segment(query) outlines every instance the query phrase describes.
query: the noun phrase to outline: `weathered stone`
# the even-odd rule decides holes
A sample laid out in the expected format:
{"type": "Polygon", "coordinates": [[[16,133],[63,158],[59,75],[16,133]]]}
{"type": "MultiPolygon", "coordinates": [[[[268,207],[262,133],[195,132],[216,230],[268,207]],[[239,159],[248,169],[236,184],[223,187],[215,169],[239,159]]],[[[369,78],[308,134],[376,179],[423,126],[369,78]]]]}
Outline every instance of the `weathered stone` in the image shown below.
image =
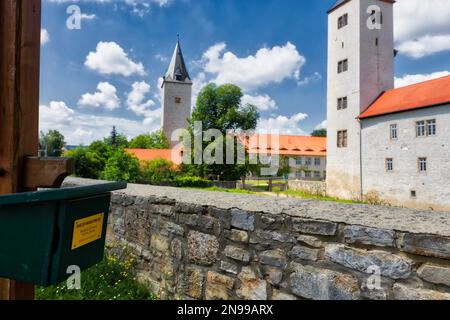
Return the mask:
{"type": "Polygon", "coordinates": [[[413,288],[402,284],[396,283],[393,287],[393,298],[396,300],[450,300],[450,293],[445,293],[432,290],[425,289],[419,288],[413,288]]]}
{"type": "Polygon", "coordinates": [[[297,263],[292,263],[291,265],[293,272],[290,276],[290,285],[294,294],[307,299],[318,300],[357,300],[360,296],[360,291],[357,279],[350,275],[325,269],[316,268],[309,266],[303,266],[297,263]]]}
{"type": "Polygon", "coordinates": [[[369,279],[365,279],[367,280],[362,281],[361,288],[361,297],[365,299],[382,301],[384,300],[388,300],[389,298],[389,291],[390,286],[388,285],[382,285],[381,283],[379,287],[372,286],[374,287],[368,285],[370,284],[374,285],[375,284],[371,283],[369,279]]]}
{"type": "Polygon", "coordinates": [[[201,214],[203,211],[203,206],[194,204],[184,203],[177,203],[175,207],[176,211],[183,213],[190,213],[201,214]]]}
{"type": "Polygon", "coordinates": [[[225,261],[221,261],[220,264],[220,269],[228,273],[237,275],[238,271],[238,266],[229,262],[225,261]]]}
{"type": "Polygon", "coordinates": [[[247,263],[250,261],[250,253],[247,251],[238,247],[232,246],[227,246],[224,251],[225,255],[226,256],[234,260],[241,261],[247,263]]]}
{"type": "Polygon", "coordinates": [[[177,260],[181,260],[183,256],[183,246],[181,241],[177,239],[173,239],[171,245],[171,249],[172,257],[176,258],[177,260]]]}
{"type": "Polygon", "coordinates": [[[168,221],[162,221],[160,225],[160,233],[165,236],[169,236],[171,234],[179,236],[184,236],[184,228],[181,226],[172,222],[168,221]]]}
{"type": "Polygon", "coordinates": [[[229,300],[229,290],[233,289],[234,284],[235,280],[233,278],[214,272],[210,271],[207,275],[207,282],[205,292],[205,296],[206,300],[229,300]]]}
{"type": "Polygon", "coordinates": [[[370,274],[374,272],[375,268],[379,268],[381,275],[394,279],[403,279],[408,278],[411,273],[412,260],[384,251],[375,250],[371,251],[352,248],[344,245],[336,244],[326,245],[325,252],[326,257],[332,261],[342,265],[346,267],[370,274]]]}
{"type": "Polygon", "coordinates": [[[209,271],[207,275],[207,282],[210,283],[219,284],[230,290],[233,289],[234,283],[235,282],[234,278],[228,277],[230,276],[223,275],[219,273],[211,271],[209,271]]]}
{"type": "Polygon", "coordinates": [[[395,242],[395,232],[391,230],[372,228],[362,226],[352,225],[344,227],[343,233],[345,242],[351,244],[355,243],[385,247],[390,247],[394,246],[395,242]]]}
{"type": "Polygon", "coordinates": [[[204,275],[201,269],[197,268],[188,267],[185,271],[184,290],[185,294],[193,298],[197,299],[201,299],[202,297],[202,293],[204,281],[204,275]]]}
{"type": "Polygon", "coordinates": [[[408,234],[403,234],[399,237],[398,244],[399,249],[405,252],[421,255],[447,259],[450,259],[450,237],[446,237],[434,235],[422,234],[418,234],[406,233],[408,234]]]}
{"type": "Polygon", "coordinates": [[[319,257],[320,252],[321,251],[317,249],[313,249],[303,246],[294,246],[290,252],[289,255],[292,259],[296,259],[312,261],[317,261],[319,257]]]}
{"type": "Polygon", "coordinates": [[[190,231],[188,235],[187,251],[188,259],[192,262],[201,265],[209,266],[216,262],[218,257],[219,247],[219,243],[216,237],[211,235],[206,234],[194,231],[190,231]]]}
{"type": "Polygon", "coordinates": [[[213,230],[215,223],[215,219],[211,217],[205,216],[201,216],[198,218],[197,225],[200,229],[206,230],[204,231],[209,231],[213,230]]]}
{"type": "Polygon", "coordinates": [[[294,231],[300,232],[308,234],[320,235],[331,236],[335,235],[337,230],[337,223],[330,222],[326,221],[315,220],[295,218],[293,220],[293,227],[294,231]]]}
{"type": "Polygon", "coordinates": [[[267,267],[265,268],[266,280],[271,284],[276,285],[280,284],[283,278],[283,274],[282,270],[279,269],[274,267],[267,267]]]}
{"type": "Polygon", "coordinates": [[[257,277],[251,267],[243,267],[241,272],[238,277],[240,281],[240,288],[236,292],[237,296],[242,299],[249,300],[267,300],[267,284],[265,280],[262,280],[257,277]]]}
{"type": "Polygon", "coordinates": [[[195,214],[186,214],[184,213],[179,215],[179,223],[183,224],[184,225],[192,227],[196,226],[198,222],[199,216],[195,214]]]}
{"type": "Polygon", "coordinates": [[[278,249],[274,250],[270,250],[260,253],[259,257],[261,264],[284,268],[286,264],[286,257],[285,252],[281,249],[278,249]]]}
{"type": "Polygon", "coordinates": [[[298,237],[297,235],[297,240],[310,246],[316,248],[320,248],[324,246],[325,244],[325,243],[314,236],[303,235],[299,235],[298,237]]]}
{"type": "Polygon", "coordinates": [[[248,233],[248,232],[240,230],[232,229],[228,237],[231,240],[235,242],[248,243],[249,238],[248,233]]]}
{"type": "Polygon", "coordinates": [[[254,231],[254,215],[242,210],[233,209],[232,211],[231,209],[231,226],[241,229],[249,231],[254,231]]]}
{"type": "Polygon", "coordinates": [[[208,209],[208,213],[213,217],[219,220],[220,220],[221,223],[224,229],[230,229],[231,225],[231,214],[229,210],[220,209],[212,207],[209,207],[208,209]]]}
{"type": "Polygon", "coordinates": [[[446,267],[427,263],[423,265],[419,268],[417,272],[419,276],[420,277],[426,281],[437,284],[440,284],[445,285],[450,287],[450,267],[446,267]]]}
{"type": "Polygon", "coordinates": [[[274,289],[272,295],[272,300],[279,301],[280,301],[287,300],[285,301],[292,300],[296,300],[298,299],[294,296],[290,294],[274,289]]]}
{"type": "Polygon", "coordinates": [[[168,251],[169,247],[170,247],[170,243],[168,238],[157,234],[152,234],[151,239],[151,245],[150,243],[151,248],[152,248],[159,251],[164,252],[168,251]]]}
{"type": "Polygon", "coordinates": [[[173,206],[169,205],[161,204],[153,204],[149,206],[149,212],[155,214],[160,214],[164,216],[169,216],[173,215],[175,211],[173,206]]]}
{"type": "Polygon", "coordinates": [[[274,231],[258,230],[257,229],[256,234],[259,238],[266,240],[275,241],[285,243],[295,243],[296,241],[295,237],[287,233],[282,233],[274,231]]]}

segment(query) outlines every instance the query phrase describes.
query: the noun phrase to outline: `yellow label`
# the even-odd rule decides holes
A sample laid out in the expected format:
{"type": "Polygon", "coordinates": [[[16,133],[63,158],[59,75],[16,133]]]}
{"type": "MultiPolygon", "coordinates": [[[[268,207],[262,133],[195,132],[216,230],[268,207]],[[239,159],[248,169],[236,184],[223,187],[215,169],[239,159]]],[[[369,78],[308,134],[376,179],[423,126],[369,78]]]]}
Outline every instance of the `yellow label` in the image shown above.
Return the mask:
{"type": "Polygon", "coordinates": [[[73,236],[72,243],[72,250],[74,250],[85,245],[95,241],[101,239],[102,235],[103,225],[104,213],[100,213],[92,216],[75,221],[74,226],[73,236]]]}

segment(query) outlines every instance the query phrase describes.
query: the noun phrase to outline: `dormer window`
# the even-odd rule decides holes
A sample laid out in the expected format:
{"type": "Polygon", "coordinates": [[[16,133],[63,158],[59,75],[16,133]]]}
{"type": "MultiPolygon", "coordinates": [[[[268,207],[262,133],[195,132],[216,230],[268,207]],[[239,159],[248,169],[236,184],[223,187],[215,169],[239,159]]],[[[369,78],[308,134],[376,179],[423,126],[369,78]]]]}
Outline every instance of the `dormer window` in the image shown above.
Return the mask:
{"type": "Polygon", "coordinates": [[[183,79],[182,75],[178,74],[175,75],[175,80],[178,81],[183,81],[183,79]]]}
{"type": "Polygon", "coordinates": [[[344,14],[344,15],[338,18],[338,29],[340,29],[346,26],[347,24],[348,26],[348,14],[344,14]]]}

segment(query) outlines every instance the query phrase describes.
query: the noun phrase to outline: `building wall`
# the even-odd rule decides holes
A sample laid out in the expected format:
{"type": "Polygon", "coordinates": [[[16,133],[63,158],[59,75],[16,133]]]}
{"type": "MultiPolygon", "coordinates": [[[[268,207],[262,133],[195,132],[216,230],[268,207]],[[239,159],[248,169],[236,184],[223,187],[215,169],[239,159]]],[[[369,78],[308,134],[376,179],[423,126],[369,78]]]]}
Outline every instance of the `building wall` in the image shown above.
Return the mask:
{"type": "Polygon", "coordinates": [[[450,210],[450,105],[405,112],[362,120],[363,185],[364,193],[375,191],[385,200],[392,204],[415,208],[441,210],[450,210]],[[416,121],[436,119],[437,123],[437,136],[416,137],[415,126],[416,121]],[[427,157],[427,173],[418,173],[418,157],[427,157]],[[390,140],[390,124],[397,124],[398,140],[390,140]],[[386,172],[385,158],[394,158],[394,172],[386,172]],[[411,197],[411,190],[416,191],[416,198],[411,197]]]}
{"type": "Polygon", "coordinates": [[[323,156],[303,156],[301,157],[293,157],[294,160],[290,162],[291,172],[289,178],[292,179],[317,180],[322,180],[326,178],[326,164],[327,158],[323,156]],[[320,159],[320,165],[315,164],[315,158],[320,159]],[[315,177],[315,172],[320,172],[320,177],[315,177]],[[311,165],[307,165],[307,159],[310,159],[311,165]],[[312,172],[308,178],[306,171],[312,172]],[[301,163],[299,160],[298,164],[295,159],[301,159],[301,163]]]}
{"type": "Polygon", "coordinates": [[[327,151],[327,191],[329,195],[344,198],[359,198],[361,192],[360,169],[360,127],[356,117],[372,103],[382,91],[393,87],[393,5],[380,0],[352,0],[330,13],[328,17],[328,82],[327,115],[328,144],[327,151]],[[368,30],[367,25],[367,8],[373,4],[379,5],[383,12],[383,25],[381,30],[368,30]],[[337,148],[337,134],[338,130],[347,130],[347,148],[337,148]],[[337,73],[337,62],[348,58],[349,70],[341,74],[337,73]],[[337,98],[348,97],[348,108],[344,110],[337,110],[337,98]],[[338,18],[346,13],[348,14],[348,25],[339,30],[337,26],[338,18]],[[378,45],[375,44],[378,37],[378,45]]]}
{"type": "MultiPolygon", "coordinates": [[[[174,131],[178,129],[183,129],[187,127],[187,120],[190,116],[191,112],[192,88],[191,84],[186,83],[165,81],[164,85],[162,99],[163,103],[162,114],[162,128],[170,142],[174,131]],[[176,103],[174,99],[178,97],[181,98],[181,103],[176,103]]],[[[171,147],[177,146],[178,142],[171,142],[171,147]]]]}
{"type": "MultiPolygon", "coordinates": [[[[398,299],[427,300],[450,299],[450,213],[419,212],[406,209],[282,198],[136,185],[130,184],[126,190],[113,193],[108,230],[109,244],[121,244],[116,248],[128,247],[137,259],[136,271],[139,280],[148,284],[152,291],[163,299],[191,299],[294,300],[299,299],[328,300],[373,299],[377,300],[398,299]],[[373,285],[377,272],[380,276],[379,287],[373,285]]],[[[78,185],[97,184],[95,180],[69,178],[66,183],[78,185]]]]}

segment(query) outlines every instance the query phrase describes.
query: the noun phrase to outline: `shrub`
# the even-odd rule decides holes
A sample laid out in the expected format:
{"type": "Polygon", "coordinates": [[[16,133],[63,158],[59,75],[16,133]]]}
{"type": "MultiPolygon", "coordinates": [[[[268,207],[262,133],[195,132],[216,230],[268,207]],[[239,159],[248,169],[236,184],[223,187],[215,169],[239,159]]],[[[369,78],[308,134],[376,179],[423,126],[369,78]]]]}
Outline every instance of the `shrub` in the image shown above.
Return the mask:
{"type": "Polygon", "coordinates": [[[175,165],[171,162],[164,159],[158,159],[150,161],[146,161],[141,168],[141,172],[142,178],[144,182],[157,185],[166,182],[172,182],[178,173],[175,169],[175,165]]]}
{"type": "Polygon", "coordinates": [[[106,163],[105,169],[103,173],[103,178],[107,180],[114,181],[126,181],[131,183],[135,183],[139,181],[140,177],[140,165],[139,160],[135,157],[127,153],[122,149],[117,149],[111,156],[106,163]]]}
{"type": "Polygon", "coordinates": [[[211,187],[211,181],[199,177],[191,176],[179,176],[181,177],[176,177],[174,180],[174,185],[178,187],[183,187],[202,188],[206,188],[211,187]]]}

